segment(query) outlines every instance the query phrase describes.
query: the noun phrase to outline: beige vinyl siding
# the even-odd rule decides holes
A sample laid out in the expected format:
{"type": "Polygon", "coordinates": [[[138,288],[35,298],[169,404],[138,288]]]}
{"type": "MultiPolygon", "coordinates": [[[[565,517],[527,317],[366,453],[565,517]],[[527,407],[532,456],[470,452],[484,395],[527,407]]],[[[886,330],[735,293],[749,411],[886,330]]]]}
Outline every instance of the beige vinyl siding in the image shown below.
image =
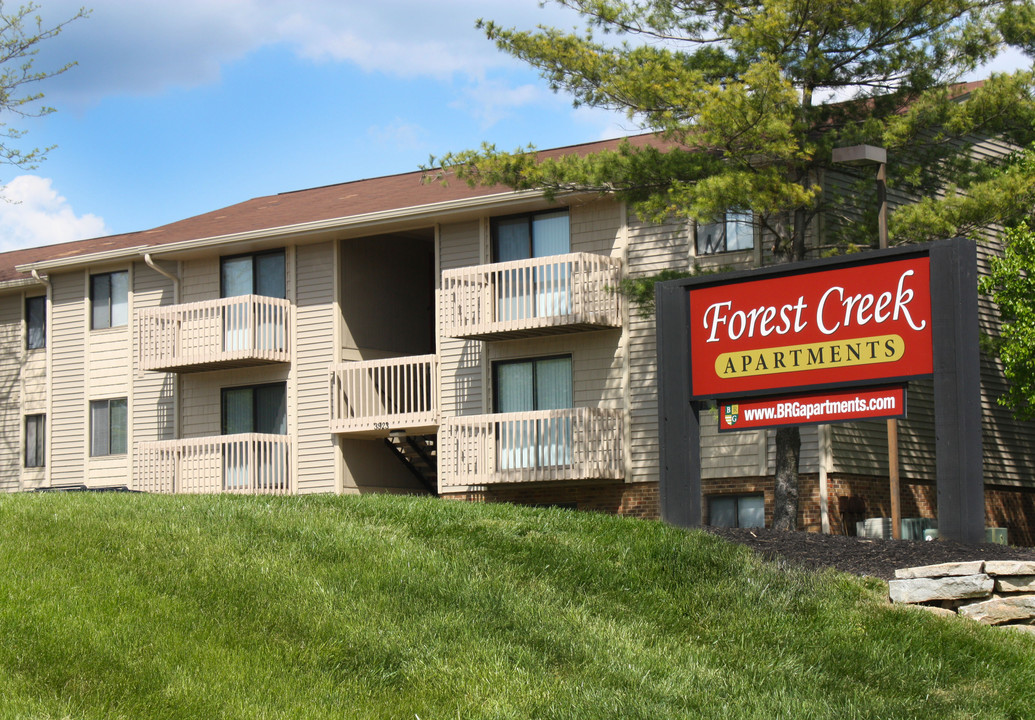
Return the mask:
{"type": "MultiPolygon", "coordinates": [[[[84,424],[82,433],[86,458],[86,475],[84,482],[89,486],[121,486],[131,484],[132,462],[132,450],[134,446],[133,415],[137,399],[131,394],[133,358],[131,347],[131,329],[135,306],[134,291],[129,294],[129,323],[123,326],[101,329],[90,329],[88,314],[84,312],[83,322],[86,335],[85,381],[86,395],[84,424]],[[92,457],[89,453],[90,432],[89,401],[126,397],[127,401],[127,453],[92,457]]],[[[89,274],[127,270],[125,266],[91,269],[89,274]]],[[[129,276],[130,289],[134,288],[136,273],[130,269],[129,276]]],[[[83,284],[84,299],[89,297],[88,281],[83,284]]],[[[90,304],[84,300],[84,308],[90,304]]]]}
{"type": "Polygon", "coordinates": [[[609,200],[595,200],[574,205],[569,208],[570,252],[584,252],[612,256],[617,256],[619,251],[618,244],[619,232],[621,228],[621,207],[619,203],[609,200]]]}
{"type": "MultiPolygon", "coordinates": [[[[16,340],[20,352],[24,358],[21,375],[21,395],[22,409],[26,414],[45,413],[47,401],[47,370],[46,349],[40,349],[25,351],[23,337],[19,332],[19,336],[16,340]]],[[[0,378],[4,372],[0,369],[0,378]]]]}
{"type": "Polygon", "coordinates": [[[194,302],[217,299],[220,297],[220,261],[219,256],[209,256],[204,258],[188,260],[181,262],[181,285],[179,302],[184,304],[194,302]]]}
{"type": "Polygon", "coordinates": [[[47,458],[52,486],[83,483],[87,443],[85,378],[86,368],[84,354],[86,328],[88,320],[86,309],[86,277],[83,271],[50,276],[53,289],[51,318],[52,396],[51,414],[48,418],[50,442],[50,452],[47,458]]]}
{"type": "Polygon", "coordinates": [[[623,404],[622,391],[623,360],[619,346],[620,331],[616,330],[496,342],[488,346],[489,363],[504,360],[569,355],[572,359],[573,407],[621,408],[623,404]]]}
{"type": "MultiPolygon", "coordinates": [[[[136,350],[138,339],[135,334],[136,322],[131,322],[130,327],[133,335],[129,350],[133,365],[132,380],[132,408],[131,423],[134,445],[139,442],[175,439],[176,425],[176,406],[175,402],[176,378],[174,374],[140,370],[136,350]]],[[[143,263],[136,263],[134,267],[134,287],[133,302],[134,314],[141,309],[174,304],[174,290],[172,281],[148,267],[143,263]]]]}
{"type": "MultiPolygon", "coordinates": [[[[654,317],[642,317],[638,308],[629,307],[626,331],[629,362],[628,417],[630,445],[627,457],[630,465],[626,468],[626,478],[630,481],[658,480],[658,426],[656,337],[654,317]]],[[[685,223],[674,223],[670,225],[655,225],[636,221],[630,218],[626,264],[626,277],[650,276],[666,269],[688,270],[690,253],[688,234],[685,223]]]]}
{"type": "MultiPolygon", "coordinates": [[[[223,388],[239,387],[288,381],[289,367],[285,364],[183,374],[180,379],[181,417],[181,439],[220,436],[222,431],[221,414],[221,392],[223,388]]],[[[295,431],[291,402],[289,394],[288,411],[288,428],[289,434],[295,431]]]]}
{"type": "MultiPolygon", "coordinates": [[[[636,308],[630,308],[627,328],[629,351],[629,416],[631,443],[631,467],[626,469],[629,480],[658,480],[658,444],[656,326],[653,316],[643,317],[636,308]]],[[[630,223],[627,257],[627,275],[631,277],[655,275],[665,269],[688,270],[693,260],[693,238],[687,223],[675,220],[663,226],[635,221],[630,223]]],[[[701,458],[702,476],[706,478],[757,476],[767,468],[766,444],[757,432],[728,433],[720,435],[717,431],[717,418],[713,424],[714,414],[706,412],[702,415],[701,458]]],[[[724,264],[747,257],[744,252],[707,256],[706,264],[724,264]]]]}
{"type": "Polygon", "coordinates": [[[4,429],[0,441],[0,493],[20,490],[23,423],[19,388],[22,360],[25,354],[22,327],[24,296],[20,293],[0,297],[0,390],[0,428],[4,429]]]}
{"type": "Polygon", "coordinates": [[[297,492],[302,493],[335,491],[335,445],[328,423],[329,416],[327,374],[327,366],[334,356],[334,246],[330,242],[297,247],[296,262],[298,277],[295,323],[296,332],[295,353],[295,393],[294,404],[297,463],[297,492]]]}
{"type": "MultiPolygon", "coordinates": [[[[818,473],[820,468],[820,434],[818,425],[801,425],[800,430],[800,438],[799,473],[818,473]]],[[[775,475],[776,440],[776,430],[768,430],[767,435],[767,475],[775,475]]]]}
{"type": "MultiPolygon", "coordinates": [[[[440,360],[440,417],[476,414],[483,412],[483,396],[482,392],[483,374],[482,362],[483,342],[443,337],[440,333],[438,341],[440,360]]],[[[481,264],[483,260],[480,221],[443,225],[440,231],[440,270],[481,264]]]]}

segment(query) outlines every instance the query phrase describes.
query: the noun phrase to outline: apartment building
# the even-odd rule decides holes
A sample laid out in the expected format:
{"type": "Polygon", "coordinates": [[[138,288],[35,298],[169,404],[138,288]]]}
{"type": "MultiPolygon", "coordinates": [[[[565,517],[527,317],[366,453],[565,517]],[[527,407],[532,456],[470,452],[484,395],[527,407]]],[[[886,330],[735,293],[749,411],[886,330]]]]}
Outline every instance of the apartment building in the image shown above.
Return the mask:
{"type": "MultiPolygon", "coordinates": [[[[149,492],[311,493],[416,492],[455,498],[551,504],[647,517],[658,516],[655,324],[615,292],[621,278],[692,267],[753,267],[768,261],[750,215],[732,212],[708,225],[643,223],[614,198],[573,193],[549,202],[538,192],[423,182],[420,173],[407,173],[260,198],[147,231],[0,254],[0,414],[0,488],[11,491],[63,487],[124,487],[149,492]]],[[[844,529],[844,497],[865,504],[869,514],[887,514],[887,460],[881,422],[803,428],[802,526],[838,532],[844,529]]],[[[750,524],[770,519],[774,434],[764,430],[718,435],[716,422],[701,441],[707,512],[715,522],[750,524]]],[[[1013,539],[1029,538],[1035,513],[1035,432],[994,405],[998,370],[988,358],[985,441],[990,523],[1011,527],[1013,539]]],[[[910,388],[909,415],[902,431],[903,514],[933,515],[933,452],[930,389],[910,388]]],[[[617,145],[603,141],[553,152],[589,152],[617,145]]]]}

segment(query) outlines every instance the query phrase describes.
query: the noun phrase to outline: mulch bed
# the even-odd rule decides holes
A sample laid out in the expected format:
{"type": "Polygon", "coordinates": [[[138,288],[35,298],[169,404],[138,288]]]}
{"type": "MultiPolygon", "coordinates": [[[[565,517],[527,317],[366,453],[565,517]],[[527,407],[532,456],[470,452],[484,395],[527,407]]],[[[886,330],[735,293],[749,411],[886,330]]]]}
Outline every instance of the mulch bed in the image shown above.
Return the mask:
{"type": "Polygon", "coordinates": [[[812,569],[831,568],[858,575],[877,577],[886,580],[893,579],[895,569],[949,562],[980,560],[1035,560],[1035,548],[1024,548],[988,543],[969,545],[941,540],[933,541],[883,540],[801,532],[791,532],[760,528],[744,529],[706,527],[706,530],[729,541],[745,545],[768,560],[783,560],[790,564],[812,569]]]}

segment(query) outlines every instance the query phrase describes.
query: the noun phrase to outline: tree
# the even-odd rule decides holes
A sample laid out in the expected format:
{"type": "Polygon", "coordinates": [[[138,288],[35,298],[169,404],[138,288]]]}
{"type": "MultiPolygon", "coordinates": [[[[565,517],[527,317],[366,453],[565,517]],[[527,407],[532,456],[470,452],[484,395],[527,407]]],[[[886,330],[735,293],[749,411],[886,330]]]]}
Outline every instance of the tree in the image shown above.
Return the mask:
{"type": "MultiPolygon", "coordinates": [[[[548,193],[594,190],[626,199],[642,218],[659,221],[676,216],[705,222],[732,208],[752,212],[776,260],[804,260],[816,218],[826,213],[834,251],[873,244],[874,232],[862,232],[849,209],[865,213],[868,203],[823,191],[819,178],[831,164],[831,148],[862,143],[884,146],[892,153],[888,186],[918,198],[951,185],[963,189],[993,180],[994,163],[975,161],[967,151],[975,134],[995,134],[1022,145],[1033,139],[1033,73],[995,74],[977,88],[960,84],[962,77],[997,55],[1008,43],[1025,49],[1035,46],[1035,5],[1029,0],[764,0],[746,4],[718,0],[554,0],[579,12],[585,21],[584,29],[567,32],[545,26],[532,31],[503,28],[488,20],[478,24],[500,49],[536,67],[554,90],[571,94],[575,104],[618,110],[660,137],[655,147],[623,147],[585,157],[539,158],[533,147],[505,153],[490,145],[431,159],[441,167],[436,177],[456,176],[468,182],[543,189],[548,193]]],[[[800,433],[791,428],[778,431],[774,527],[789,529],[796,525],[800,433]]],[[[872,177],[859,176],[861,198],[873,197],[872,177]]],[[[974,208],[974,222],[985,222],[989,207],[974,208]]],[[[898,237],[911,240],[908,224],[898,237]]]]}
{"type": "Polygon", "coordinates": [[[89,14],[83,7],[70,18],[53,26],[45,25],[41,17],[35,14],[39,6],[32,3],[20,6],[10,13],[0,0],[0,112],[4,117],[0,122],[0,163],[32,170],[51,148],[34,148],[25,150],[17,146],[17,142],[26,132],[11,126],[5,117],[13,115],[21,118],[41,117],[54,112],[54,108],[40,104],[44,97],[43,93],[29,89],[47,79],[60,75],[74,66],[74,62],[49,70],[38,70],[33,66],[41,43],[57,36],[70,23],[89,14]]]}
{"type": "Polygon", "coordinates": [[[1026,222],[1005,231],[1004,255],[1000,258],[992,258],[990,262],[990,274],[981,281],[982,291],[991,295],[999,307],[1001,323],[1000,334],[994,341],[1009,384],[1007,393],[999,399],[1000,403],[1011,408],[1019,419],[1035,420],[1035,235],[1026,222]]]}

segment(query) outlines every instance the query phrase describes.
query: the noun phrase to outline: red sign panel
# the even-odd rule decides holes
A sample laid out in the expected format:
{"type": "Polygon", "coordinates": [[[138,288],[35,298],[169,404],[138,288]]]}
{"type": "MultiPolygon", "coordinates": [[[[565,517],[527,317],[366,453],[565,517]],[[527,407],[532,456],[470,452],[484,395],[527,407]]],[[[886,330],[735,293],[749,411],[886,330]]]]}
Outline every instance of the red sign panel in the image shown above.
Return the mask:
{"type": "Polygon", "coordinates": [[[828,423],[880,418],[900,418],[905,416],[906,389],[903,385],[878,388],[835,390],[818,393],[807,393],[772,397],[759,400],[736,400],[719,404],[719,430],[723,432],[815,423],[828,423]]]}
{"type": "Polygon", "coordinates": [[[849,267],[689,288],[692,398],[715,397],[888,380],[904,380],[930,374],[933,370],[929,257],[924,256],[849,267]]]}

